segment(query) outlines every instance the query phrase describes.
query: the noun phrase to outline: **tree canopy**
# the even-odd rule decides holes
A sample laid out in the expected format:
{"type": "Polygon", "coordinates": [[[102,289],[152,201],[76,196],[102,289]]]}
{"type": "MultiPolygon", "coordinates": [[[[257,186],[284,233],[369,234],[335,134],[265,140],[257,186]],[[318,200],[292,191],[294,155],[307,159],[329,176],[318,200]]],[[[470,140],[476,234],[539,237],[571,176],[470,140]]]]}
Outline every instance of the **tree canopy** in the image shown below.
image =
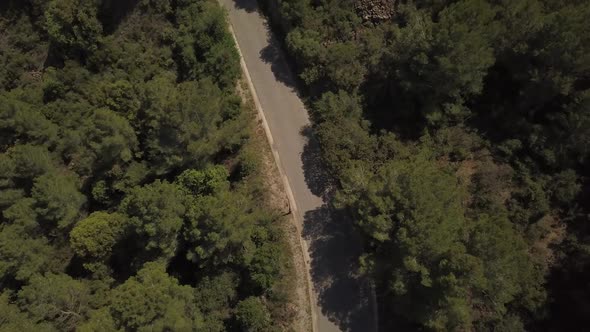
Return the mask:
{"type": "Polygon", "coordinates": [[[351,215],[366,244],[361,260],[364,270],[376,280],[382,330],[394,330],[402,328],[444,330],[507,330],[575,328],[586,324],[587,286],[571,281],[588,275],[590,262],[587,258],[588,232],[588,158],[588,59],[590,6],[587,2],[530,0],[508,1],[405,1],[265,0],[260,2],[275,31],[285,39],[284,46],[300,79],[313,121],[313,131],[320,143],[323,159],[335,181],[338,190],[334,203],[351,215]],[[578,292],[586,298],[573,304],[567,299],[578,292]]]}
{"type": "Polygon", "coordinates": [[[0,6],[0,231],[0,331],[223,331],[240,329],[238,319],[249,327],[262,326],[267,330],[289,325],[294,318],[279,315],[291,306],[290,291],[279,280],[291,264],[278,215],[265,187],[266,175],[257,160],[262,156],[249,154],[257,143],[251,137],[255,127],[253,112],[243,103],[236,87],[241,76],[238,53],[228,29],[225,10],[214,0],[153,1],[69,0],[4,1],[0,6]],[[239,306],[244,300],[255,301],[255,308],[239,306]]]}

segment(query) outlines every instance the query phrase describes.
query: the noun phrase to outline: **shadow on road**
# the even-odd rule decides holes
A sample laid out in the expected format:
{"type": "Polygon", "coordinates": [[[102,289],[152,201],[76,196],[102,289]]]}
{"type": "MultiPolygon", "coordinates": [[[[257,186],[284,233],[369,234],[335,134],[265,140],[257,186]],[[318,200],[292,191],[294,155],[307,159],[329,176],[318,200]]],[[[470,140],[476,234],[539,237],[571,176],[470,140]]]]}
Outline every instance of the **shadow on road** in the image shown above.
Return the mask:
{"type": "Polygon", "coordinates": [[[284,84],[288,87],[296,91],[296,81],[293,76],[287,63],[282,52],[281,45],[277,39],[271,34],[268,38],[268,45],[260,51],[260,58],[266,63],[271,65],[271,70],[278,81],[284,84]]]}
{"type": "Polygon", "coordinates": [[[301,156],[304,170],[304,175],[307,186],[314,195],[324,198],[324,201],[328,199],[329,193],[334,187],[332,179],[323,165],[319,143],[314,137],[311,126],[307,126],[301,130],[301,135],[307,139],[307,143],[305,145],[301,156]]]}
{"type": "MultiPolygon", "coordinates": [[[[261,60],[266,63],[271,65],[271,70],[278,81],[295,90],[297,82],[291,72],[282,52],[281,44],[273,34],[269,33],[267,40],[267,46],[262,49],[259,55],[261,60]]],[[[237,9],[244,10],[249,13],[256,12],[259,10],[257,0],[233,0],[237,9]]],[[[267,26],[268,30],[271,31],[271,28],[267,26]]]]}
{"type": "MultiPolygon", "coordinates": [[[[343,331],[372,331],[372,319],[369,301],[370,296],[367,279],[357,273],[359,268],[358,264],[361,251],[361,240],[355,231],[351,221],[343,212],[324,204],[315,210],[307,211],[303,217],[303,237],[309,245],[311,276],[322,313],[343,331]]],[[[301,156],[303,164],[305,180],[312,193],[323,198],[324,202],[330,202],[332,198],[334,185],[322,162],[318,142],[313,138],[311,127],[306,127],[300,133],[308,139],[301,156]]]]}
{"type": "Polygon", "coordinates": [[[249,13],[253,12],[258,11],[258,7],[257,0],[234,0],[235,5],[237,9],[241,9],[246,11],[249,13]]]}
{"type": "Polygon", "coordinates": [[[325,205],[317,209],[307,212],[304,217],[304,223],[303,236],[309,244],[311,275],[315,290],[319,298],[318,304],[323,314],[343,331],[371,331],[372,319],[369,308],[369,288],[364,278],[355,274],[358,269],[358,240],[353,238],[351,225],[345,218],[325,205]]]}

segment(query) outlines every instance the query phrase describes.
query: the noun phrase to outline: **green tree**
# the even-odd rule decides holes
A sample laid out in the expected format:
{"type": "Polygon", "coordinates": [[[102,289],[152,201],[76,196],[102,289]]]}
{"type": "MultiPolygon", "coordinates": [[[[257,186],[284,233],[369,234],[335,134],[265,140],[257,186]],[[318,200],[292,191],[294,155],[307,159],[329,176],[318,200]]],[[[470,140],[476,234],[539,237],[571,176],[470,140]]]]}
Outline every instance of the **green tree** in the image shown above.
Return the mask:
{"type": "Polygon", "coordinates": [[[225,88],[232,86],[240,74],[239,57],[231,35],[227,28],[224,11],[218,3],[206,1],[186,1],[182,0],[176,10],[176,18],[178,35],[175,40],[176,49],[179,55],[179,65],[182,79],[198,80],[204,77],[213,77],[216,83],[225,88]]]}
{"type": "Polygon", "coordinates": [[[32,191],[32,197],[35,201],[35,210],[43,220],[53,223],[60,229],[71,227],[78,219],[80,215],[80,211],[86,200],[85,196],[79,192],[77,180],[72,174],[52,172],[41,176],[35,179],[32,191]]]}
{"type": "Polygon", "coordinates": [[[554,200],[563,205],[565,205],[573,201],[580,192],[581,188],[578,177],[575,171],[570,169],[567,169],[555,175],[550,185],[552,194],[554,200]]]}
{"type": "Polygon", "coordinates": [[[263,292],[271,289],[279,279],[281,275],[281,269],[284,262],[285,258],[279,245],[271,240],[267,238],[263,243],[258,245],[251,261],[248,265],[249,279],[250,277],[252,291],[259,292],[263,292]]]}
{"type": "Polygon", "coordinates": [[[252,259],[255,249],[255,245],[252,239],[253,230],[257,222],[265,217],[258,211],[252,211],[251,202],[240,193],[225,191],[215,195],[195,198],[188,202],[187,223],[183,233],[188,249],[187,258],[203,267],[231,264],[248,264],[252,259]]]}
{"type": "Polygon", "coordinates": [[[259,298],[255,297],[250,297],[239,302],[236,309],[236,319],[241,329],[241,330],[249,332],[260,332],[269,330],[271,325],[270,315],[267,308],[259,298]]]}
{"type": "Polygon", "coordinates": [[[431,75],[429,81],[433,86],[442,87],[445,95],[455,98],[480,93],[483,87],[483,79],[488,68],[493,64],[495,60],[490,42],[495,36],[497,28],[494,23],[495,9],[483,0],[477,1],[461,1],[450,5],[439,13],[439,21],[434,28],[434,48],[435,52],[433,57],[439,70],[431,75]]]}
{"type": "Polygon", "coordinates": [[[493,218],[485,214],[477,216],[477,221],[469,220],[463,204],[466,194],[454,175],[438,166],[427,148],[423,147],[407,160],[397,158],[378,169],[375,175],[367,178],[362,169],[354,168],[348,170],[343,179],[343,188],[339,195],[339,201],[352,210],[358,225],[368,238],[370,249],[363,259],[366,268],[377,274],[391,294],[390,299],[395,310],[409,319],[436,330],[471,328],[474,321],[500,320],[507,312],[507,306],[516,303],[533,312],[544,300],[545,295],[542,289],[543,275],[528,256],[526,243],[508,219],[508,212],[490,204],[489,209],[495,208],[493,218]],[[486,308],[486,314],[476,313],[480,308],[486,308]]]}
{"type": "Polygon", "coordinates": [[[131,227],[139,237],[147,252],[159,257],[171,258],[175,254],[177,247],[177,238],[183,223],[183,218],[185,213],[184,198],[185,194],[177,185],[158,181],[143,187],[137,187],[130,191],[121,204],[120,211],[129,217],[131,227]]]}
{"type": "Polygon", "coordinates": [[[110,312],[108,307],[104,307],[90,312],[88,320],[82,323],[77,327],[76,331],[85,332],[120,332],[124,331],[116,327],[116,323],[110,312]]]}
{"type": "Polygon", "coordinates": [[[0,311],[2,314],[0,317],[0,331],[4,332],[21,331],[29,331],[52,332],[57,330],[51,326],[51,325],[45,322],[38,324],[25,313],[20,311],[18,307],[11,303],[9,293],[2,293],[0,296],[0,311]]]}
{"type": "Polygon", "coordinates": [[[360,98],[354,95],[350,95],[343,91],[340,91],[336,94],[330,92],[323,94],[314,106],[314,117],[316,121],[315,133],[322,146],[322,155],[328,166],[334,173],[338,175],[354,161],[369,161],[374,159],[376,143],[375,138],[370,135],[367,129],[368,123],[362,120],[362,111],[360,98]]]}
{"type": "Polygon", "coordinates": [[[229,189],[229,183],[227,179],[229,175],[226,168],[220,164],[215,166],[209,167],[202,171],[191,169],[186,170],[177,177],[176,182],[184,188],[188,190],[191,194],[201,196],[206,195],[210,195],[229,189]]]}
{"type": "Polygon", "coordinates": [[[410,5],[402,7],[402,14],[407,22],[405,26],[395,31],[392,47],[385,53],[385,62],[392,71],[387,79],[397,92],[387,94],[392,98],[397,98],[393,102],[401,112],[407,112],[418,107],[417,111],[424,115],[432,123],[443,121],[461,119],[468,111],[464,106],[465,99],[482,91],[484,78],[488,68],[495,62],[491,42],[497,29],[493,23],[495,13],[492,7],[483,0],[457,2],[444,9],[438,15],[440,20],[434,24],[427,12],[415,9],[410,5]]]}
{"type": "Polygon", "coordinates": [[[112,194],[107,184],[104,180],[98,180],[92,187],[91,194],[94,201],[98,202],[99,204],[108,205],[111,201],[111,196],[112,194]]]}
{"type": "Polygon", "coordinates": [[[87,314],[91,307],[91,290],[89,286],[81,281],[75,280],[68,276],[63,274],[47,274],[43,276],[38,275],[31,278],[30,283],[22,288],[18,293],[18,302],[20,307],[29,312],[30,316],[36,321],[48,321],[53,323],[55,327],[61,330],[73,330],[80,323],[86,319],[87,314]]]}
{"type": "Polygon", "coordinates": [[[102,26],[97,17],[99,1],[61,0],[53,0],[49,4],[45,11],[46,30],[52,42],[59,46],[64,47],[66,51],[79,51],[90,52],[96,50],[102,33],[102,26]]]}
{"type": "Polygon", "coordinates": [[[148,263],[138,272],[137,276],[132,277],[112,291],[110,308],[113,318],[125,329],[144,331],[161,331],[165,330],[184,331],[192,331],[200,326],[202,319],[201,315],[193,303],[194,299],[192,289],[188,286],[180,286],[177,280],[167,275],[164,264],[156,263],[148,263]]]}
{"type": "Polygon", "coordinates": [[[33,145],[16,145],[9,150],[8,153],[14,164],[14,177],[26,180],[32,180],[37,177],[55,169],[56,167],[56,163],[45,147],[33,145]]]}
{"type": "MultiPolygon", "coordinates": [[[[223,331],[239,328],[235,315],[237,302],[249,295],[270,292],[285,265],[274,216],[265,212],[264,189],[257,174],[239,179],[236,163],[244,156],[239,150],[252,132],[250,115],[235,87],[240,74],[239,57],[221,5],[208,0],[150,0],[128,1],[104,0],[10,0],[0,5],[0,212],[0,331],[81,331],[85,332],[160,331],[223,331]]],[[[271,326],[267,309],[262,324],[250,321],[260,314],[243,304],[244,327],[271,326]]],[[[337,60],[353,67],[361,49],[348,42],[337,60]]],[[[329,72],[352,85],[363,75],[356,71],[350,75],[335,64],[329,72]]],[[[269,305],[286,306],[277,296],[263,300],[269,305]]],[[[258,160],[257,144],[250,144],[251,158],[258,160]]]]}
{"type": "Polygon", "coordinates": [[[118,176],[112,186],[114,190],[125,193],[129,192],[144,182],[145,179],[149,174],[151,170],[145,162],[131,162],[124,172],[118,176]]]}
{"type": "Polygon", "coordinates": [[[2,211],[4,221],[0,226],[0,278],[5,281],[13,280],[26,281],[34,275],[57,270],[61,265],[59,262],[60,258],[55,247],[51,245],[47,238],[42,235],[42,231],[37,221],[37,215],[34,208],[34,200],[30,198],[25,198],[18,201],[11,206],[2,211]]]}
{"type": "Polygon", "coordinates": [[[196,286],[195,293],[195,302],[199,308],[203,315],[204,321],[204,328],[208,331],[224,331],[227,329],[223,322],[230,318],[232,314],[230,310],[231,305],[236,299],[238,294],[237,289],[239,281],[238,276],[230,272],[226,272],[217,276],[211,277],[206,277],[196,286]]]}
{"type": "Polygon", "coordinates": [[[55,142],[57,135],[57,126],[48,120],[39,110],[35,110],[33,106],[17,99],[13,95],[0,93],[0,143],[5,146],[19,143],[23,144],[30,143],[38,145],[50,145],[55,142]]]}
{"type": "Polygon", "coordinates": [[[220,115],[223,102],[221,91],[209,80],[198,82],[187,82],[176,85],[170,76],[159,76],[146,84],[146,94],[144,104],[144,114],[142,114],[146,139],[145,145],[147,157],[161,173],[181,167],[203,166],[220,148],[216,145],[218,132],[222,119],[220,115]]]}
{"type": "MultiPolygon", "coordinates": [[[[386,281],[394,295],[394,309],[409,318],[436,329],[469,327],[471,322],[468,304],[463,297],[467,283],[465,274],[471,269],[477,268],[471,257],[467,256],[461,240],[466,234],[466,222],[461,204],[463,193],[456,180],[452,175],[437,168],[428,156],[428,151],[422,151],[410,160],[395,160],[382,167],[372,179],[363,179],[364,175],[353,169],[344,180],[341,198],[354,212],[359,226],[370,240],[370,244],[377,256],[371,259],[379,259],[379,254],[388,256],[385,265],[387,269],[386,281]]],[[[372,261],[369,267],[377,262],[372,261]]]]}
{"type": "Polygon", "coordinates": [[[514,227],[507,218],[506,212],[498,211],[496,216],[481,215],[478,220],[473,222],[473,228],[469,242],[469,252],[476,256],[482,261],[484,268],[485,281],[478,290],[482,296],[478,300],[492,311],[491,317],[501,317],[509,312],[507,305],[517,303],[521,304],[524,308],[533,311],[544,302],[546,294],[542,288],[543,280],[543,272],[539,267],[534,265],[529,256],[527,245],[522,236],[516,232],[514,227]]]}
{"type": "Polygon", "coordinates": [[[391,231],[399,232],[403,227],[405,235],[409,233],[419,237],[426,243],[430,241],[442,241],[438,245],[432,246],[434,250],[447,250],[463,228],[465,222],[460,202],[463,194],[456,180],[451,174],[437,169],[430,158],[428,150],[423,150],[411,160],[394,160],[380,169],[373,179],[363,179],[359,170],[351,169],[348,178],[343,179],[343,190],[340,197],[345,203],[353,205],[360,214],[359,226],[377,243],[395,239],[391,231]],[[426,229],[428,223],[433,223],[434,229],[426,229]]]}
{"type": "Polygon", "coordinates": [[[361,50],[357,42],[350,42],[348,43],[336,43],[332,45],[326,50],[327,54],[326,65],[326,73],[330,80],[337,87],[348,91],[352,91],[360,86],[366,73],[366,69],[359,60],[361,50]]]}
{"type": "Polygon", "coordinates": [[[115,82],[106,84],[102,87],[104,94],[104,99],[100,101],[101,106],[105,107],[112,110],[130,120],[135,120],[139,111],[141,104],[136,86],[127,80],[120,79],[115,82]]]}
{"type": "MultiPolygon", "coordinates": [[[[36,33],[34,23],[27,14],[17,10],[9,10],[0,21],[0,29],[4,32],[3,47],[3,51],[0,55],[0,90],[11,90],[26,85],[30,83],[30,76],[27,75],[27,70],[31,68],[39,68],[42,64],[43,50],[47,48],[47,44],[40,35],[36,33]]],[[[17,5],[14,2],[12,6],[17,5]]]]}
{"type": "Polygon", "coordinates": [[[39,236],[33,236],[28,234],[22,225],[4,225],[0,227],[0,279],[3,281],[17,280],[18,281],[26,281],[36,274],[50,271],[56,269],[55,262],[57,253],[55,249],[46,238],[39,236]]]}
{"type": "Polygon", "coordinates": [[[75,253],[83,257],[97,258],[99,259],[108,257],[111,253],[114,245],[118,242],[126,230],[127,222],[125,216],[115,213],[110,214],[105,212],[96,212],[77,223],[70,233],[70,244],[75,253]]]}
{"type": "Polygon", "coordinates": [[[135,152],[138,148],[138,142],[134,130],[126,119],[110,110],[106,109],[98,109],[93,112],[83,128],[81,135],[83,145],[77,150],[81,157],[77,158],[77,167],[83,172],[87,174],[93,169],[109,168],[118,163],[124,164],[132,161],[135,152]]]}

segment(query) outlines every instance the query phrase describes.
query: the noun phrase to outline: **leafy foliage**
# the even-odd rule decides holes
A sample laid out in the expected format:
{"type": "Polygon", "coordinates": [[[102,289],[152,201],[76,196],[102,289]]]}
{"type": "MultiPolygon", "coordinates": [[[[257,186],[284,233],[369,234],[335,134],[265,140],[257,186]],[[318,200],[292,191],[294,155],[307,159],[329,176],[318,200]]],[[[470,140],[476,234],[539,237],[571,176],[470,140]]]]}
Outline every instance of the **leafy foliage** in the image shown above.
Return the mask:
{"type": "MultiPolygon", "coordinates": [[[[236,327],[237,303],[253,295],[266,300],[258,310],[268,313],[266,306],[285,306],[287,302],[269,297],[284,268],[283,244],[266,198],[251,194],[264,192],[256,162],[247,177],[234,169],[246,157],[242,149],[251,130],[251,114],[245,112],[235,87],[240,74],[239,58],[221,6],[213,0],[152,1],[70,0],[32,0],[23,2],[9,1],[0,5],[0,229],[0,331],[126,331],[225,331],[236,327]]],[[[263,318],[265,328],[286,323],[263,318]]]]}
{"type": "Polygon", "coordinates": [[[170,258],[174,255],[177,246],[176,237],[182,226],[185,209],[182,200],[182,193],[175,185],[164,182],[157,181],[147,186],[134,189],[125,199],[121,204],[121,211],[130,217],[130,222],[133,226],[134,230],[145,243],[144,246],[147,251],[156,251],[156,257],[163,255],[170,258]]]}
{"type": "Polygon", "coordinates": [[[314,133],[320,141],[323,158],[340,188],[335,203],[351,213],[366,242],[365,254],[360,258],[366,272],[375,277],[380,307],[396,315],[381,315],[384,330],[395,330],[405,326],[443,330],[521,330],[525,328],[562,330],[564,321],[572,328],[582,324],[587,304],[570,305],[566,295],[587,289],[586,285],[569,283],[575,274],[586,275],[590,261],[586,257],[588,234],[587,222],[588,172],[588,46],[590,5],[577,1],[394,1],[392,12],[386,12],[387,5],[377,1],[348,1],[266,0],[261,2],[277,31],[281,33],[310,102],[314,133]],[[559,304],[546,301],[554,296],[560,297],[559,304]]]}
{"type": "Polygon", "coordinates": [[[50,1],[45,12],[45,19],[47,32],[53,42],[69,51],[92,51],[96,49],[99,38],[102,32],[102,26],[97,17],[98,7],[98,1],[60,0],[50,1]]]}
{"type": "Polygon", "coordinates": [[[30,284],[24,287],[18,294],[20,306],[28,311],[31,317],[36,321],[51,321],[59,330],[69,330],[76,326],[86,316],[91,304],[91,290],[87,284],[62,274],[48,274],[44,276],[36,276],[31,279],[30,284]]]}
{"type": "Polygon", "coordinates": [[[137,276],[130,278],[123,284],[112,290],[110,309],[115,320],[125,329],[141,330],[146,329],[188,331],[194,327],[199,328],[200,313],[195,310],[190,287],[178,285],[178,281],[168,275],[165,270],[165,266],[159,263],[147,263],[137,276]]]}
{"type": "Polygon", "coordinates": [[[77,223],[70,233],[70,239],[71,247],[77,255],[98,258],[106,257],[110,255],[114,246],[120,239],[125,231],[127,221],[125,217],[116,213],[110,214],[103,212],[95,212],[85,219],[77,223]]]}
{"type": "Polygon", "coordinates": [[[270,316],[266,308],[262,303],[259,298],[250,297],[238,303],[237,310],[237,319],[240,326],[243,331],[254,332],[259,332],[268,330],[270,326],[270,316]]]}
{"type": "Polygon", "coordinates": [[[36,178],[31,195],[35,202],[35,210],[45,221],[55,223],[58,228],[68,228],[76,222],[79,216],[79,212],[86,199],[84,195],[79,192],[75,177],[69,174],[53,173],[49,173],[36,178]]]}

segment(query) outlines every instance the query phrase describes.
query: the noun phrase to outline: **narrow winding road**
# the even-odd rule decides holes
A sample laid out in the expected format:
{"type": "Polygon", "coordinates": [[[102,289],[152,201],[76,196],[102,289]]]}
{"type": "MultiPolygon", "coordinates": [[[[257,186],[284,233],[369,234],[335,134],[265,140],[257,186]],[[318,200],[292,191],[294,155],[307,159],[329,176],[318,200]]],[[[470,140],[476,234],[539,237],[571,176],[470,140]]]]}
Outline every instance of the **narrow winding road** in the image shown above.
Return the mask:
{"type": "Polygon", "coordinates": [[[365,279],[356,277],[354,273],[361,248],[360,243],[347,219],[340,217],[326,205],[327,186],[325,182],[327,178],[322,171],[318,150],[309,130],[309,118],[304,106],[296,91],[296,84],[277,40],[269,29],[265,18],[259,14],[256,0],[219,0],[226,9],[249,75],[272,137],[271,143],[279,158],[279,166],[286,177],[295,205],[292,209],[297,220],[301,223],[302,235],[306,242],[310,259],[309,266],[312,285],[313,308],[315,320],[314,327],[319,332],[354,331],[371,332],[376,330],[368,285],[365,279]]]}

